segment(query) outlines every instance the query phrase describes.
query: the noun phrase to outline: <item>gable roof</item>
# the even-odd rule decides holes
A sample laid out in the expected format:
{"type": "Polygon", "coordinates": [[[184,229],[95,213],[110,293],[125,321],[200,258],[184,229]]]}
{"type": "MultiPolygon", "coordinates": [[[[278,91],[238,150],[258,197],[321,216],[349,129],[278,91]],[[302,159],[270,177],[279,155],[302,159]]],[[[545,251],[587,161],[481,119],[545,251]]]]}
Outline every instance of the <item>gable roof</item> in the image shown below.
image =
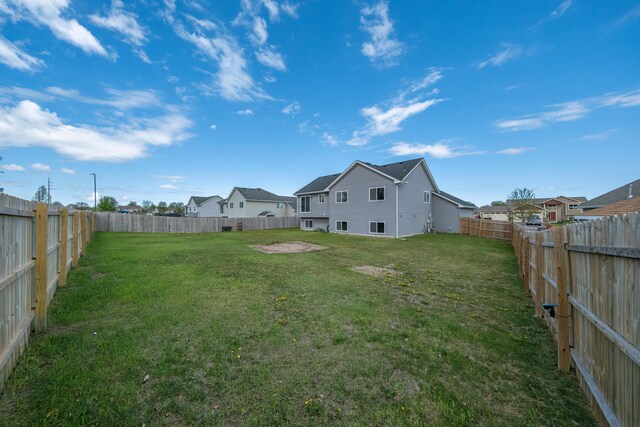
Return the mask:
{"type": "Polygon", "coordinates": [[[435,181],[423,158],[417,158],[409,160],[382,165],[375,165],[370,163],[357,160],[352,163],[346,170],[341,173],[323,176],[315,179],[294,193],[296,195],[316,193],[326,191],[357,165],[362,166],[380,174],[392,180],[396,183],[403,181],[419,164],[422,164],[429,178],[436,189],[438,189],[435,181]]]}
{"type": "Polygon", "coordinates": [[[340,173],[318,177],[300,189],[293,194],[303,194],[308,193],[321,192],[325,191],[327,187],[341,175],[340,173]]]}
{"type": "Polygon", "coordinates": [[[508,212],[513,208],[507,205],[500,205],[494,206],[486,205],[479,208],[480,212],[489,213],[504,212],[508,212]]]}
{"type": "Polygon", "coordinates": [[[591,209],[606,206],[613,203],[628,199],[630,184],[632,187],[632,197],[640,197],[640,178],[638,180],[631,182],[599,196],[592,199],[580,206],[584,209],[591,209]]]}
{"type": "Polygon", "coordinates": [[[474,204],[470,202],[463,200],[443,191],[439,190],[441,191],[435,192],[435,191],[432,193],[451,202],[458,205],[458,207],[463,208],[470,208],[474,209],[478,207],[474,204]]]}
{"type": "Polygon", "coordinates": [[[188,205],[190,201],[193,200],[196,205],[198,207],[208,200],[216,197],[220,198],[220,196],[216,195],[212,196],[207,196],[203,197],[199,196],[191,196],[189,202],[187,203],[188,205]]]}
{"type": "Polygon", "coordinates": [[[579,215],[580,217],[589,216],[608,216],[628,213],[633,212],[640,211],[640,197],[632,197],[632,198],[619,201],[600,208],[594,209],[583,213],[579,215]]]}
{"type": "Polygon", "coordinates": [[[287,203],[295,201],[295,197],[281,196],[270,192],[261,188],[254,188],[234,187],[230,194],[231,195],[234,190],[239,192],[247,201],[263,201],[282,202],[287,203]]]}

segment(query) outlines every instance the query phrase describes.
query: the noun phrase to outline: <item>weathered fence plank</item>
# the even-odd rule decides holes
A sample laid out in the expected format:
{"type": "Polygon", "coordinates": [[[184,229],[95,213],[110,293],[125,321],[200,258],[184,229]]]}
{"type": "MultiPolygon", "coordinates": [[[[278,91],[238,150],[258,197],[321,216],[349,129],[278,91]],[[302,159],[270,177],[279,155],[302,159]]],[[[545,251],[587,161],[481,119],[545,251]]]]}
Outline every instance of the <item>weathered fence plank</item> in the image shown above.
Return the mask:
{"type": "Polygon", "coordinates": [[[231,226],[234,231],[245,230],[260,230],[280,228],[293,228],[299,226],[299,219],[295,217],[249,218],[223,218],[213,217],[203,218],[171,217],[99,212],[94,215],[95,231],[118,232],[176,233],[194,233],[217,232],[221,231],[223,227],[231,226]]]}

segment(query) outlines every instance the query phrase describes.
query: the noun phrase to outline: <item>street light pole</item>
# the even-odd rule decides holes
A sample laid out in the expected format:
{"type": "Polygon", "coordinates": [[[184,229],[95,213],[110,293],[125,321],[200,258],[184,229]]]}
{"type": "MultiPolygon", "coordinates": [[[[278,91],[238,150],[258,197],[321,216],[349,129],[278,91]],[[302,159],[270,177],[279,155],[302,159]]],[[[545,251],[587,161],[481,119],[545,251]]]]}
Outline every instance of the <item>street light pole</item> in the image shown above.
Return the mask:
{"type": "Polygon", "coordinates": [[[96,183],[96,174],[94,173],[90,173],[90,175],[93,175],[94,185],[94,212],[98,211],[97,210],[97,202],[96,183]]]}

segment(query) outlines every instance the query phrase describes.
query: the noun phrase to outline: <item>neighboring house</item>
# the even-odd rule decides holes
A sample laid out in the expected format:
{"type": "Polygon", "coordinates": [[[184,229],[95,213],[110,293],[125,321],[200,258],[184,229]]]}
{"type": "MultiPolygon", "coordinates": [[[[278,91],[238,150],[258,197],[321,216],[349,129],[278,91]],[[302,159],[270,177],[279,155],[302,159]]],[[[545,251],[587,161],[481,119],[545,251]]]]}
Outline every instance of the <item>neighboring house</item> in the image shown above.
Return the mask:
{"type": "Polygon", "coordinates": [[[491,220],[510,221],[510,212],[511,208],[507,205],[491,206],[486,205],[479,208],[480,218],[485,219],[491,220]]]}
{"type": "Polygon", "coordinates": [[[186,217],[220,217],[219,211],[218,202],[222,200],[221,196],[215,195],[213,196],[203,197],[195,196],[191,196],[188,202],[185,206],[184,211],[186,217]]]}
{"type": "Polygon", "coordinates": [[[554,198],[545,200],[542,205],[542,206],[545,211],[545,219],[549,222],[559,222],[573,220],[576,215],[582,213],[582,204],[587,201],[586,197],[573,197],[559,196],[554,198]]]}
{"type": "Polygon", "coordinates": [[[420,158],[386,165],[376,165],[356,160],[342,173],[322,176],[310,182],[295,193],[298,199],[298,212],[301,230],[325,230],[330,232],[391,237],[402,237],[423,233],[433,229],[444,232],[459,232],[460,217],[472,217],[476,206],[444,192],[439,189],[424,159],[420,158]]]}
{"type": "Polygon", "coordinates": [[[636,197],[640,197],[640,179],[624,185],[590,200],[584,203],[581,207],[584,213],[588,212],[595,209],[600,208],[628,199],[636,197]]]}
{"type": "Polygon", "coordinates": [[[218,215],[233,218],[268,217],[289,217],[296,216],[296,197],[280,196],[260,188],[252,188],[234,187],[227,198],[218,202],[218,215]]]}
{"type": "Polygon", "coordinates": [[[128,205],[124,206],[118,206],[117,210],[120,212],[133,213],[140,213],[142,212],[142,208],[140,206],[136,205],[128,205]]]}
{"type": "Polygon", "coordinates": [[[602,218],[610,216],[624,214],[632,212],[640,212],[640,197],[633,197],[631,198],[619,201],[600,208],[593,209],[576,216],[576,219],[581,220],[589,220],[602,218]]]}
{"type": "MultiPolygon", "coordinates": [[[[544,222],[558,222],[572,220],[582,212],[582,205],[587,199],[582,196],[574,196],[570,197],[564,196],[559,196],[552,198],[538,198],[532,199],[532,206],[533,210],[538,210],[531,215],[538,215],[544,222]]],[[[513,200],[508,199],[506,203],[509,210],[509,217],[515,221],[516,219],[511,212],[515,205],[513,200]]]]}

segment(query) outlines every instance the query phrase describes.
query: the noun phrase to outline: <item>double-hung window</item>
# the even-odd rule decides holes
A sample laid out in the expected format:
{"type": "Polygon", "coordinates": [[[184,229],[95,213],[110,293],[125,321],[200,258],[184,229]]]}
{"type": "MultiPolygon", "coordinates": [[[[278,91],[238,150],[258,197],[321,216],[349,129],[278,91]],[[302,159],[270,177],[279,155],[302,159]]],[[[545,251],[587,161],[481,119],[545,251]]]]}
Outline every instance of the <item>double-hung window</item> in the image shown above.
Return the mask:
{"type": "Polygon", "coordinates": [[[301,197],[300,198],[300,212],[310,212],[310,196],[303,196],[301,197]]]}
{"type": "Polygon", "coordinates": [[[372,234],[385,234],[385,222],[381,222],[371,221],[369,223],[369,232],[372,234]]]}
{"type": "Polygon", "coordinates": [[[348,201],[348,191],[346,190],[341,190],[343,191],[338,191],[334,194],[336,194],[336,203],[347,203],[348,201]]]}
{"type": "Polygon", "coordinates": [[[431,192],[429,191],[424,191],[423,200],[424,203],[430,203],[431,199],[431,192]]]}
{"type": "Polygon", "coordinates": [[[243,208],[244,206],[244,202],[239,202],[239,208],[243,208]]]}
{"type": "Polygon", "coordinates": [[[318,203],[320,204],[324,204],[325,202],[325,194],[319,194],[318,197],[318,203]]]}
{"type": "Polygon", "coordinates": [[[369,189],[369,201],[384,201],[385,199],[385,187],[374,187],[369,189]]]}
{"type": "Polygon", "coordinates": [[[229,208],[232,209],[234,208],[234,203],[232,202],[230,203],[229,204],[229,208]]]}

